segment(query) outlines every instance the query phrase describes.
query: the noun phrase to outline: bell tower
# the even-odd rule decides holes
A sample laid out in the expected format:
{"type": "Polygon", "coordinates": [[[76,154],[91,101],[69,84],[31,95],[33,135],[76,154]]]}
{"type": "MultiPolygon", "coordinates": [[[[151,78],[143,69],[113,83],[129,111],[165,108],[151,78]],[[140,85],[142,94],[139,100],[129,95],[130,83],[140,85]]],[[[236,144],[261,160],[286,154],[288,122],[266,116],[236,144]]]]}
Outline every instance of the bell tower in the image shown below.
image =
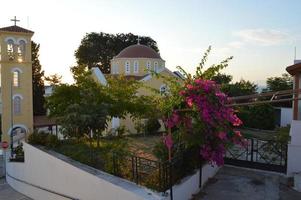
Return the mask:
{"type": "Polygon", "coordinates": [[[10,21],[15,22],[13,26],[0,28],[0,62],[1,84],[1,97],[0,101],[2,105],[1,115],[2,123],[2,141],[10,142],[10,134],[16,135],[17,133],[21,132],[26,135],[33,131],[33,117],[32,84],[32,72],[31,49],[31,37],[33,36],[34,32],[15,25],[19,20],[15,18],[10,21]],[[13,132],[17,129],[21,129],[18,132],[13,132]]]}

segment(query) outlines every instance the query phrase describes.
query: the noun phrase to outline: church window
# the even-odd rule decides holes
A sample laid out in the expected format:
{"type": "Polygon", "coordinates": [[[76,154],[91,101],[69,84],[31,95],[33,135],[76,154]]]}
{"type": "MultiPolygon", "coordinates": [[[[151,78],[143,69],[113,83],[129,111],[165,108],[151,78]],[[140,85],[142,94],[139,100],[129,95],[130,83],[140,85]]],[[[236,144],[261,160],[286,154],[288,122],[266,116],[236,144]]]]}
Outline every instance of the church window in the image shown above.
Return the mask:
{"type": "Polygon", "coordinates": [[[7,40],[7,53],[9,57],[10,60],[14,59],[14,55],[13,57],[14,51],[14,41],[12,39],[8,39],[10,40],[7,40]]]}
{"type": "Polygon", "coordinates": [[[147,61],[146,66],[146,67],[148,71],[151,70],[151,61],[147,61]]]}
{"type": "Polygon", "coordinates": [[[15,96],[13,99],[13,110],[14,114],[20,114],[21,112],[21,97],[19,96],[15,96]]]}
{"type": "Polygon", "coordinates": [[[157,72],[158,72],[158,62],[154,62],[154,71],[157,72]]]}
{"type": "Polygon", "coordinates": [[[134,73],[138,73],[139,71],[139,62],[138,61],[134,61],[134,73]]]}
{"type": "Polygon", "coordinates": [[[130,73],[130,63],[131,62],[127,61],[125,63],[125,72],[126,74],[130,73]]]}
{"type": "Polygon", "coordinates": [[[14,71],[13,72],[13,86],[15,87],[19,87],[20,85],[20,72],[16,70],[14,71]]]}
{"type": "Polygon", "coordinates": [[[21,62],[24,60],[25,56],[25,48],[26,44],[24,40],[20,40],[17,51],[18,55],[18,61],[21,62]]]}
{"type": "Polygon", "coordinates": [[[162,95],[166,94],[167,90],[167,86],[164,84],[160,86],[160,94],[162,95]]]}

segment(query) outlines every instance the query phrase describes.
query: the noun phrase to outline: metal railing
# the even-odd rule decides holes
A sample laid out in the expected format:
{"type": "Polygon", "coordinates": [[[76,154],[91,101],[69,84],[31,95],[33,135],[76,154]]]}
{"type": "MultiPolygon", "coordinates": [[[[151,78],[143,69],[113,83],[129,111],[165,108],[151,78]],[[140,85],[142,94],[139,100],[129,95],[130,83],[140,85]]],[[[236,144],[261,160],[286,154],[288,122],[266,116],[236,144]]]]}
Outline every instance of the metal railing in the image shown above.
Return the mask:
{"type": "Polygon", "coordinates": [[[109,173],[114,175],[131,181],[159,192],[164,192],[168,190],[171,186],[175,184],[188,175],[192,174],[195,170],[200,168],[200,157],[198,151],[194,149],[190,149],[177,153],[170,162],[166,161],[153,160],[133,155],[127,155],[115,153],[111,154],[103,170],[109,173]]]}
{"type": "Polygon", "coordinates": [[[235,145],[231,148],[228,149],[225,158],[225,163],[227,164],[245,167],[279,172],[286,173],[287,165],[287,143],[284,143],[273,140],[267,140],[255,138],[247,138],[248,144],[243,148],[240,146],[235,145]]]}

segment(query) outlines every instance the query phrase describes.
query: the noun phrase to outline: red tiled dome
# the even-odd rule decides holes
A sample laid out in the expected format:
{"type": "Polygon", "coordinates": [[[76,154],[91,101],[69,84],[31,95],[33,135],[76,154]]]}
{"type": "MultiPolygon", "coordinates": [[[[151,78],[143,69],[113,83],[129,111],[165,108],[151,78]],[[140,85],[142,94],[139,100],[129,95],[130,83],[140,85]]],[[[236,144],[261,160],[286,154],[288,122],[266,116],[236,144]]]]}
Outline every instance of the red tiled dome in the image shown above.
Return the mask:
{"type": "Polygon", "coordinates": [[[147,46],[138,44],[136,45],[132,45],[126,48],[119,53],[115,58],[149,58],[162,59],[160,55],[161,54],[159,54],[151,48],[147,46]]]}

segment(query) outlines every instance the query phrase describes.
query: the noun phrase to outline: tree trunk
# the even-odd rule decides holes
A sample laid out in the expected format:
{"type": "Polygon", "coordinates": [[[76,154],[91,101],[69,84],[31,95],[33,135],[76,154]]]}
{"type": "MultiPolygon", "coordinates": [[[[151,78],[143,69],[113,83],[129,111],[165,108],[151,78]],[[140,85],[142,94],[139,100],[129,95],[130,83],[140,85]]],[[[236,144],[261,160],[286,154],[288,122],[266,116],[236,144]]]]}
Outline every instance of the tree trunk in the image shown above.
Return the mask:
{"type": "Polygon", "coordinates": [[[97,137],[97,148],[100,148],[100,136],[99,132],[96,133],[97,137]]]}

